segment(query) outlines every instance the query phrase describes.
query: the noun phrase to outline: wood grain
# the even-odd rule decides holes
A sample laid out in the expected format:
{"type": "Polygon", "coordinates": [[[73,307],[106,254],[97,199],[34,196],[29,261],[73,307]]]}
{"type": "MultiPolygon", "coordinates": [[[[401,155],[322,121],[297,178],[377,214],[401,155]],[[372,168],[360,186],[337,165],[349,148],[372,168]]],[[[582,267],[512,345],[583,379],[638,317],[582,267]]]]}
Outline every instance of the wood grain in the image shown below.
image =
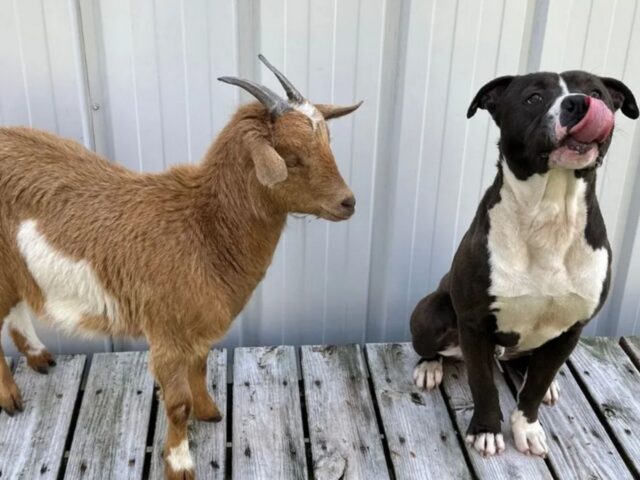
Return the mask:
{"type": "MultiPolygon", "coordinates": [[[[192,419],[189,426],[189,447],[195,463],[196,478],[209,479],[224,479],[226,474],[227,384],[227,353],[226,349],[211,351],[207,361],[207,386],[210,394],[212,394],[219,409],[223,414],[223,419],[217,423],[196,421],[192,419]]],[[[161,400],[157,411],[153,445],[154,445],[150,475],[151,479],[164,479],[164,469],[162,456],[167,426],[164,404],[161,400]]]]}
{"type": "Polygon", "coordinates": [[[315,479],[356,478],[379,479],[389,478],[387,467],[374,408],[368,384],[366,367],[359,344],[344,346],[306,346],[301,348],[301,359],[310,438],[313,461],[313,474],[315,479]]]}
{"type": "MultiPolygon", "coordinates": [[[[539,457],[525,455],[519,452],[514,445],[510,422],[510,415],[516,406],[515,401],[502,374],[495,368],[494,381],[499,393],[503,419],[502,426],[506,449],[502,454],[483,459],[473,447],[465,445],[474,470],[480,479],[520,479],[524,480],[535,479],[552,479],[551,474],[543,459],[539,457]]],[[[454,415],[455,420],[459,430],[464,436],[473,412],[473,402],[468,382],[466,369],[463,362],[445,362],[444,369],[444,392],[454,415]]]]}
{"type": "Polygon", "coordinates": [[[575,372],[610,429],[628,460],[635,475],[640,476],[640,398],[640,373],[622,348],[615,340],[601,337],[583,338],[569,360],[575,372]]]}
{"type": "Polygon", "coordinates": [[[625,337],[621,339],[621,345],[623,348],[631,358],[635,364],[640,370],[640,338],[638,335],[633,337],[625,337]]]}
{"type": "Polygon", "coordinates": [[[0,413],[0,470],[1,478],[16,479],[57,479],[79,389],[86,358],[84,355],[61,355],[56,357],[57,366],[50,369],[47,375],[40,374],[29,368],[24,357],[18,360],[14,374],[15,381],[21,390],[24,403],[24,410],[10,417],[4,412],[0,413]]]}
{"type": "MultiPolygon", "coordinates": [[[[539,419],[546,431],[549,449],[549,460],[558,478],[599,479],[633,479],[623,460],[572,374],[566,365],[559,370],[556,380],[560,388],[560,398],[557,404],[553,406],[541,405],[539,412],[539,419]]],[[[506,370],[518,389],[521,384],[521,376],[511,369],[506,370]]]]}
{"type": "Polygon", "coordinates": [[[295,349],[289,346],[270,347],[238,348],[234,352],[233,419],[232,478],[240,480],[249,479],[302,479],[308,476],[307,470],[295,349]]]}
{"type": "Polygon", "coordinates": [[[366,344],[366,354],[394,470],[397,479],[467,479],[473,477],[464,459],[457,432],[448,413],[442,394],[439,389],[429,392],[416,387],[412,379],[413,368],[419,358],[409,343],[400,344],[366,344]]]}
{"type": "Polygon", "coordinates": [[[69,479],[90,478],[140,479],[142,475],[154,382],[147,370],[147,352],[142,352],[95,354],[93,357],[66,469],[65,478],[69,479]]]}

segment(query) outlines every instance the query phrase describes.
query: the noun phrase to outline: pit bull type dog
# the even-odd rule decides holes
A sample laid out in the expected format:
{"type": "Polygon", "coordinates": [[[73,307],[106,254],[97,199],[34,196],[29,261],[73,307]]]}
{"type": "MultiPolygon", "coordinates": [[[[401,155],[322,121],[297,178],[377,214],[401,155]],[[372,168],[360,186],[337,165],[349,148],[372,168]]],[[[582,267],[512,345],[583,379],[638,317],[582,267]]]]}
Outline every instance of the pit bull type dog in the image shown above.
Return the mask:
{"type": "Polygon", "coordinates": [[[610,281],[611,251],[596,195],[596,172],[610,146],[616,110],[635,120],[638,116],[638,106],[632,92],[620,80],[599,77],[582,71],[570,71],[559,74],[541,73],[496,78],[481,88],[471,103],[467,113],[469,119],[480,109],[487,110],[500,129],[498,171],[493,183],[485,193],[470,227],[461,241],[450,270],[442,279],[437,290],[418,302],[411,319],[413,349],[422,357],[414,369],[414,381],[419,387],[432,389],[442,381],[442,356],[462,356],[466,362],[475,409],[465,438],[482,456],[500,454],[504,449],[498,394],[492,377],[495,358],[508,359],[526,355],[526,372],[516,408],[510,418],[516,447],[521,452],[544,456],[548,453],[545,433],[538,420],[540,402],[555,403],[559,395],[553,378],[576,345],[583,327],[600,309],[608,293],[610,281]]]}

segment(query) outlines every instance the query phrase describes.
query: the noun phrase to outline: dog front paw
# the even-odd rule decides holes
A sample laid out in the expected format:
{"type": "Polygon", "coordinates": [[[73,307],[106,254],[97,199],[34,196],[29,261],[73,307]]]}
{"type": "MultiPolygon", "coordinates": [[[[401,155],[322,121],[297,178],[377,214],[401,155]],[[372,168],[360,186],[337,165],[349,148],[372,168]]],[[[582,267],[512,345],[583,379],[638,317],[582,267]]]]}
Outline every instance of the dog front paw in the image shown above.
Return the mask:
{"type": "Polygon", "coordinates": [[[548,448],[546,440],[546,435],[539,421],[529,422],[524,414],[521,410],[515,409],[511,416],[511,424],[516,448],[521,452],[527,454],[534,454],[542,457],[546,457],[548,453],[548,448]]]}
{"type": "Polygon", "coordinates": [[[484,457],[488,457],[502,453],[505,449],[505,442],[502,433],[498,433],[482,432],[483,433],[467,434],[466,439],[466,443],[474,448],[478,453],[484,457]]]}
{"type": "Polygon", "coordinates": [[[416,365],[413,372],[413,378],[414,382],[419,388],[424,389],[431,390],[437,387],[441,384],[443,376],[443,369],[442,358],[434,360],[421,359],[416,365]]]}

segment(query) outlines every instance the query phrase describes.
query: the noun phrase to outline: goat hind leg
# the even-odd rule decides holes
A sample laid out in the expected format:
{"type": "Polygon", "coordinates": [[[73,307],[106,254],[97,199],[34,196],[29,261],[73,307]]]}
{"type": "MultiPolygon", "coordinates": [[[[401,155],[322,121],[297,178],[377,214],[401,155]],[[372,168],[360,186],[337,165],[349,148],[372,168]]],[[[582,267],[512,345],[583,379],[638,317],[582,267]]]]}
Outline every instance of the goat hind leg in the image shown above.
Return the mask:
{"type": "Polygon", "coordinates": [[[211,395],[207,390],[206,378],[207,374],[207,354],[198,358],[189,366],[189,384],[193,400],[193,413],[196,420],[218,422],[222,419],[222,415],[211,395]]]}
{"type": "Polygon", "coordinates": [[[23,301],[13,307],[6,319],[11,337],[18,350],[26,356],[28,365],[34,370],[43,374],[47,374],[50,367],[56,365],[54,358],[41,342],[36,333],[32,323],[30,310],[26,303],[23,301]]]}
{"type": "Polygon", "coordinates": [[[173,360],[169,361],[158,355],[154,355],[152,346],[152,368],[162,392],[168,424],[164,450],[164,460],[165,478],[169,480],[193,480],[195,477],[193,460],[189,451],[189,445],[187,433],[187,428],[193,402],[188,380],[188,368],[186,362],[173,360]]]}

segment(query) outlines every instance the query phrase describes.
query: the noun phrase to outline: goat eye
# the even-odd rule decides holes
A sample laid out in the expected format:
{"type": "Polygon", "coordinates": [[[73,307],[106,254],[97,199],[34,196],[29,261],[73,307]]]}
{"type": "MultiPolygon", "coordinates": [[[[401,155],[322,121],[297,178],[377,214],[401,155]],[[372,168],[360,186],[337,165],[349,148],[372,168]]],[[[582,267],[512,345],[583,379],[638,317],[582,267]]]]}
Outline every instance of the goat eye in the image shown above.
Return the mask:
{"type": "Polygon", "coordinates": [[[589,95],[594,98],[599,99],[602,97],[601,92],[598,90],[592,90],[589,95]]]}
{"type": "Polygon", "coordinates": [[[525,101],[526,104],[531,105],[537,104],[541,102],[543,99],[541,95],[537,93],[533,93],[535,94],[530,95],[525,101]]]}
{"type": "Polygon", "coordinates": [[[288,168],[298,167],[302,164],[298,156],[293,155],[289,155],[285,157],[285,163],[288,168]]]}

